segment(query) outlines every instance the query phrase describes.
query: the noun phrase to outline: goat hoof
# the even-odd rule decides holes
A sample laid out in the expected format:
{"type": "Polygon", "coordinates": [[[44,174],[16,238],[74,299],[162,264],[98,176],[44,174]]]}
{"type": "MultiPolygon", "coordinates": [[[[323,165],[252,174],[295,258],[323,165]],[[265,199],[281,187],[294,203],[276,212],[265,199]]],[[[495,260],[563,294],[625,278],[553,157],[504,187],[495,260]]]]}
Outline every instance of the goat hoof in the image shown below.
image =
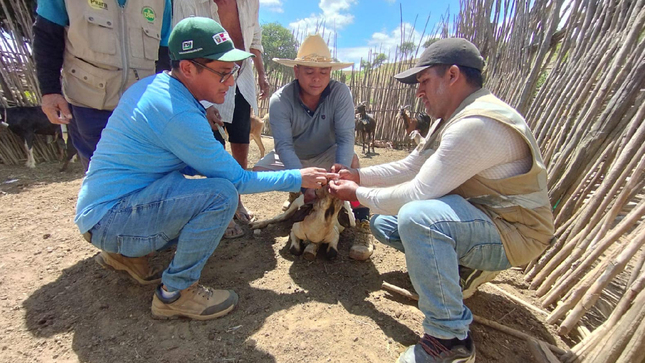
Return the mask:
{"type": "Polygon", "coordinates": [[[310,261],[314,261],[316,259],[316,255],[310,252],[306,251],[305,252],[303,256],[304,259],[310,261]]]}
{"type": "Polygon", "coordinates": [[[338,254],[337,250],[333,248],[329,248],[326,253],[326,259],[328,260],[332,260],[336,258],[338,254]]]}
{"type": "Polygon", "coordinates": [[[301,249],[296,247],[297,246],[291,246],[289,250],[292,255],[298,256],[302,254],[302,250],[301,249]]]}

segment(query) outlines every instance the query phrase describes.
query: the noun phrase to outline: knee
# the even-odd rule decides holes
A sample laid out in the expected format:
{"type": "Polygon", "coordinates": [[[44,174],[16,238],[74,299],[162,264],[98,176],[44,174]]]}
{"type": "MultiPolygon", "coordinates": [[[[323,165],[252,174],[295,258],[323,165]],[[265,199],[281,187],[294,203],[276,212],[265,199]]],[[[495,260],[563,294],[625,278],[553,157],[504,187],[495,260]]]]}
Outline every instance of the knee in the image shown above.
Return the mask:
{"type": "Polygon", "coordinates": [[[400,208],[398,216],[399,224],[399,231],[406,230],[410,228],[415,229],[424,224],[424,222],[420,211],[422,206],[431,201],[413,201],[408,203],[407,203],[402,207],[400,208]]]}
{"type": "Polygon", "coordinates": [[[237,208],[238,204],[239,195],[237,190],[233,184],[229,181],[225,179],[221,179],[213,179],[213,183],[212,190],[215,191],[213,195],[213,202],[216,202],[220,208],[224,208],[228,210],[231,210],[231,214],[233,214],[237,208]]]}

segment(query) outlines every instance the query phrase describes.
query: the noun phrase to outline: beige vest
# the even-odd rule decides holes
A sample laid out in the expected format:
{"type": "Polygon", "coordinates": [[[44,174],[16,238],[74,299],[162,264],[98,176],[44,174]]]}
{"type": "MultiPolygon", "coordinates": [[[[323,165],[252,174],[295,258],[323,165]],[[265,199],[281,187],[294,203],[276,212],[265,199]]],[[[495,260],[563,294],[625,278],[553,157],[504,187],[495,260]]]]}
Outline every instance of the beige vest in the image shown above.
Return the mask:
{"type": "Polygon", "coordinates": [[[495,180],[487,179],[477,175],[466,181],[450,193],[462,196],[489,216],[498,228],[509,262],[514,266],[524,265],[541,254],[549,245],[554,233],[553,217],[547,190],[547,173],[537,143],[523,117],[508,105],[483,88],[473,93],[463,101],[447,122],[443,122],[425,144],[436,150],[440,142],[444,130],[449,126],[469,116],[482,116],[490,118],[509,126],[519,133],[530,147],[533,159],[532,167],[527,173],[509,178],[495,180]]]}
{"type": "Polygon", "coordinates": [[[66,40],[62,74],[63,82],[63,91],[70,104],[104,110],[113,110],[124,91],[135,82],[154,73],[161,37],[165,0],[127,0],[123,9],[119,6],[117,0],[65,0],[70,25],[66,29],[66,40]]]}

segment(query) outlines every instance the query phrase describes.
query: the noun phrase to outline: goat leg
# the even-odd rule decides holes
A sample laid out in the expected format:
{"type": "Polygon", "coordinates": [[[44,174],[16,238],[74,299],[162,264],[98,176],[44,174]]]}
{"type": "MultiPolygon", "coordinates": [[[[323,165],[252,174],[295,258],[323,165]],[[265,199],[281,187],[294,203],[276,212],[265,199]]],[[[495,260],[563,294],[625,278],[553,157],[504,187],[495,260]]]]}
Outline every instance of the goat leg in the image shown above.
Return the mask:
{"type": "Polygon", "coordinates": [[[296,235],[293,231],[290,234],[290,238],[291,242],[289,251],[292,255],[296,255],[297,256],[302,254],[301,245],[301,241],[296,235]]]}
{"type": "Polygon", "coordinates": [[[311,261],[315,260],[318,250],[320,246],[320,243],[309,242],[304,251],[304,253],[303,257],[307,260],[311,261]]]}
{"type": "Polygon", "coordinates": [[[304,194],[302,194],[294,201],[286,211],[281,214],[270,219],[256,222],[250,223],[250,229],[258,229],[263,228],[271,224],[287,220],[289,218],[295,213],[297,209],[304,205],[304,194]]]}

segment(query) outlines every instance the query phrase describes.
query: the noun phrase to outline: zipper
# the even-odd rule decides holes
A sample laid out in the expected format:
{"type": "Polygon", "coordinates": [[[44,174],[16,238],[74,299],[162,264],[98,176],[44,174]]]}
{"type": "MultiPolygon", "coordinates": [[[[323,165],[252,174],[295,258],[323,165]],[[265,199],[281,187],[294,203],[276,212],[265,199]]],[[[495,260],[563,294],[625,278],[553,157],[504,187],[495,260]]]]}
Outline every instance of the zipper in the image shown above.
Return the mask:
{"type": "Polygon", "coordinates": [[[120,17],[120,37],[123,41],[121,42],[122,66],[122,83],[119,92],[119,96],[123,96],[127,82],[129,70],[128,58],[128,47],[129,41],[126,30],[127,29],[126,25],[125,8],[128,5],[127,0],[126,1],[123,6],[119,5],[120,17]]]}

